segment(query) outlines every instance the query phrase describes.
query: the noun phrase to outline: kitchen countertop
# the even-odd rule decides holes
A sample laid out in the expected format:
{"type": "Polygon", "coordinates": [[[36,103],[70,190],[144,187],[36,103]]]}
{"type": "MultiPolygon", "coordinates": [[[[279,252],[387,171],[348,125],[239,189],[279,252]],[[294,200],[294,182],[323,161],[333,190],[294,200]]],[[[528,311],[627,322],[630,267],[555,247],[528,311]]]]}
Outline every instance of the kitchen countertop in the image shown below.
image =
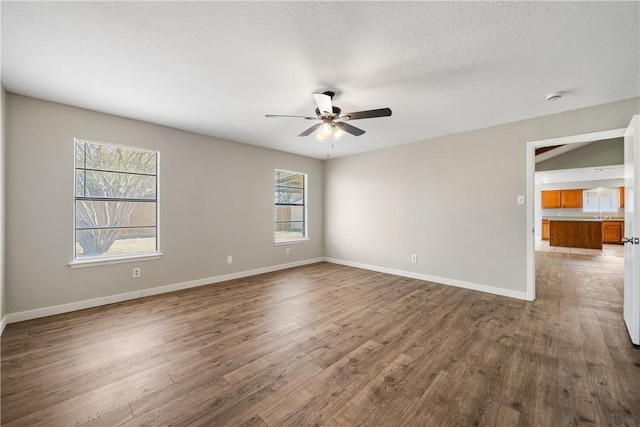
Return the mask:
{"type": "Polygon", "coordinates": [[[552,221],[578,221],[591,222],[614,221],[624,221],[624,218],[620,217],[603,218],[599,218],[584,216],[585,217],[557,216],[546,216],[541,219],[552,221]]]}

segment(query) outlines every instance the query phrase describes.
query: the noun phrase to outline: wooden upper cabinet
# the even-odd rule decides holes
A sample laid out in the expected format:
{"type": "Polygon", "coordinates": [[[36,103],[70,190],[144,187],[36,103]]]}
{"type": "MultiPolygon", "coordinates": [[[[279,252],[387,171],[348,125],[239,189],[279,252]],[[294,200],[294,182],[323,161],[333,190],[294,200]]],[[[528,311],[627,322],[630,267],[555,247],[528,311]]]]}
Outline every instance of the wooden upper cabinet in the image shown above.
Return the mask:
{"type": "Polygon", "coordinates": [[[583,208],[583,189],[573,189],[571,190],[561,190],[562,208],[583,208]]]}
{"type": "Polygon", "coordinates": [[[559,190],[550,190],[546,191],[541,191],[541,205],[542,209],[555,209],[561,207],[561,195],[559,190]]]}
{"type": "Polygon", "coordinates": [[[541,205],[542,209],[572,208],[578,209],[583,207],[583,189],[571,189],[569,190],[546,190],[541,192],[541,205]]]}
{"type": "Polygon", "coordinates": [[[619,187],[619,208],[624,208],[625,206],[625,187],[619,187]]]}

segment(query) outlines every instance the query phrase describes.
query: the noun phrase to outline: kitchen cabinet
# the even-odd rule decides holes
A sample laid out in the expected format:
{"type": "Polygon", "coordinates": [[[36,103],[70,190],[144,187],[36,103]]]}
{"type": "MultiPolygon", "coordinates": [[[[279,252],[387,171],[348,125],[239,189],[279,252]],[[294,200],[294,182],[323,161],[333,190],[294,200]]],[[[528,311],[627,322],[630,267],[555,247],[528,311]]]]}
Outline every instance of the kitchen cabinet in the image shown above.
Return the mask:
{"type": "Polygon", "coordinates": [[[542,209],[553,209],[561,207],[561,196],[559,190],[550,190],[546,191],[541,191],[541,205],[542,209]]]}
{"type": "Polygon", "coordinates": [[[542,222],[542,240],[549,240],[550,236],[550,229],[549,220],[545,219],[543,219],[542,222]]]}
{"type": "Polygon", "coordinates": [[[584,219],[569,220],[563,219],[554,219],[550,221],[550,238],[549,245],[562,247],[595,249],[602,250],[603,237],[601,221],[584,219]]]}
{"type": "Polygon", "coordinates": [[[571,190],[561,190],[562,208],[573,208],[575,209],[582,208],[583,204],[583,199],[582,201],[583,193],[583,189],[573,189],[571,190]]]}
{"type": "Polygon", "coordinates": [[[569,189],[567,190],[546,190],[541,192],[541,205],[542,209],[548,209],[567,208],[578,209],[583,207],[583,189],[569,189]]]}
{"type": "Polygon", "coordinates": [[[614,244],[620,244],[623,236],[624,230],[624,221],[603,221],[602,226],[602,239],[603,243],[614,244]]]}
{"type": "Polygon", "coordinates": [[[619,187],[619,208],[624,208],[625,206],[625,198],[624,200],[625,194],[625,187],[619,187]]]}

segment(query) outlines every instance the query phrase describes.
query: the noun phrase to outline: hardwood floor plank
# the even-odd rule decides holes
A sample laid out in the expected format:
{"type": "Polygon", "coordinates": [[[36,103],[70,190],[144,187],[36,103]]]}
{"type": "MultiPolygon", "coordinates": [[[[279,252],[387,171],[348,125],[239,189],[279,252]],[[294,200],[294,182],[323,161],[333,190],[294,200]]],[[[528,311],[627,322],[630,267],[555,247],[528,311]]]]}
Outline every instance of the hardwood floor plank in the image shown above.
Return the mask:
{"type": "Polygon", "coordinates": [[[298,412],[303,411],[312,403],[315,398],[315,396],[303,387],[303,388],[296,390],[285,395],[272,405],[259,413],[260,418],[264,420],[269,426],[277,426],[282,425],[285,420],[293,416],[298,412]]]}
{"type": "Polygon", "coordinates": [[[255,415],[254,415],[246,421],[239,425],[239,427],[269,427],[259,416],[255,415]]]}
{"type": "Polygon", "coordinates": [[[291,340],[287,337],[262,336],[258,339],[233,347],[226,351],[218,353],[212,353],[210,357],[204,357],[192,364],[186,365],[172,371],[170,374],[173,380],[177,382],[200,371],[206,371],[217,376],[222,376],[260,358],[265,355],[273,352],[291,343],[291,340]]]}
{"type": "Polygon", "coordinates": [[[492,427],[515,426],[519,425],[519,412],[509,407],[493,402],[491,402],[482,415],[482,420],[476,425],[486,427],[492,427]]]}
{"type": "Polygon", "coordinates": [[[334,415],[334,421],[351,425],[355,425],[365,420],[365,425],[386,425],[394,419],[398,419],[413,407],[417,399],[406,395],[398,385],[399,380],[409,375],[411,363],[415,361],[405,354],[401,354],[382,370],[370,381],[354,393],[352,398],[347,401],[334,415]]]}
{"type": "Polygon", "coordinates": [[[147,382],[122,382],[114,383],[93,391],[42,409],[38,411],[33,411],[24,416],[13,421],[3,422],[3,425],[9,426],[68,425],[83,424],[102,417],[101,415],[110,413],[113,409],[122,406],[121,401],[128,402],[171,384],[171,379],[166,375],[151,379],[147,382]]]}
{"type": "Polygon", "coordinates": [[[96,414],[94,418],[84,423],[77,424],[78,426],[87,427],[94,427],[117,426],[134,418],[129,405],[126,404],[113,409],[111,409],[105,412],[96,414]]]}
{"type": "Polygon", "coordinates": [[[180,400],[187,400],[191,403],[199,399],[202,401],[213,398],[231,387],[223,378],[199,373],[180,382],[171,383],[150,393],[130,401],[130,410],[135,417],[145,414],[169,402],[180,400]]]}
{"type": "MultiPolygon", "coordinates": [[[[330,417],[336,410],[344,405],[352,396],[351,394],[339,386],[319,380],[313,379],[304,386],[304,390],[310,393],[313,397],[310,401],[301,406],[295,407],[291,404],[286,417],[273,422],[270,421],[269,425],[276,425],[280,427],[295,427],[331,425],[330,417]]],[[[280,401],[286,402],[287,396],[280,401]]]]}
{"type": "Polygon", "coordinates": [[[226,373],[223,377],[230,384],[236,384],[248,378],[271,368],[279,366],[283,360],[295,362],[302,361],[311,362],[311,358],[303,351],[300,351],[295,342],[292,342],[270,353],[269,353],[230,372],[226,373]]]}
{"type": "Polygon", "coordinates": [[[134,418],[118,425],[125,426],[152,426],[167,425],[168,421],[184,411],[188,411],[204,402],[223,396],[225,392],[229,390],[229,386],[218,377],[210,378],[206,377],[201,381],[197,383],[183,382],[175,387],[170,386],[157,392],[133,401],[130,405],[134,411],[134,418]],[[191,386],[185,390],[184,385],[191,386]]]}
{"type": "Polygon", "coordinates": [[[305,360],[298,360],[293,363],[254,376],[232,387],[229,392],[218,398],[205,402],[193,408],[190,414],[185,414],[169,420],[169,424],[186,425],[233,425],[243,422],[247,414],[260,412],[272,406],[283,397],[294,390],[299,390],[302,386],[310,381],[320,373],[321,369],[312,363],[305,360]]]}
{"type": "Polygon", "coordinates": [[[537,299],[533,303],[325,262],[6,326],[1,340],[1,420],[3,425],[37,425],[156,426],[160,425],[331,426],[466,425],[489,426],[640,425],[640,350],[630,344],[622,318],[623,262],[611,257],[547,252],[536,254],[537,299]]]}
{"type": "Polygon", "coordinates": [[[25,405],[53,405],[75,397],[81,396],[107,385],[131,378],[144,381],[150,376],[155,378],[156,372],[153,368],[163,367],[168,361],[164,355],[144,355],[133,358],[127,361],[117,360],[113,363],[87,372],[81,372],[70,378],[59,377],[55,371],[48,375],[26,381],[23,387],[12,386],[9,390],[8,395],[2,398],[3,414],[3,420],[16,413],[21,413],[25,405]],[[12,410],[8,416],[9,410],[16,407],[16,412],[12,410]],[[39,397],[34,401],[34,395],[39,397]]]}
{"type": "Polygon", "coordinates": [[[368,369],[373,365],[376,360],[384,355],[384,345],[371,340],[368,340],[353,350],[331,365],[326,367],[322,374],[322,380],[326,381],[330,381],[344,388],[351,392],[355,391],[368,381],[369,374],[368,369]]]}

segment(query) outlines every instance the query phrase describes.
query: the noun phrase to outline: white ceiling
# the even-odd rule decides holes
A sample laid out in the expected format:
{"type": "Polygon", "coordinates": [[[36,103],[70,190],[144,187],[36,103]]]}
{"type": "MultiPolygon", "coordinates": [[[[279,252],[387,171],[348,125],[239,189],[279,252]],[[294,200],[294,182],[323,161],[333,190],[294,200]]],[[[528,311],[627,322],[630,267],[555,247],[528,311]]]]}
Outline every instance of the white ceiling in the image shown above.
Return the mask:
{"type": "Polygon", "coordinates": [[[16,2],[2,1],[2,83],[8,91],[237,141],[317,158],[337,157],[425,139],[639,96],[640,2],[16,2]],[[359,138],[346,134],[333,144],[296,136],[314,122],[297,119],[266,119],[265,114],[314,115],[313,93],[328,89],[338,90],[334,103],[346,112],[391,107],[393,116],[350,122],[368,132],[359,138]],[[558,90],[566,93],[560,101],[547,102],[544,95],[558,90]]]}

